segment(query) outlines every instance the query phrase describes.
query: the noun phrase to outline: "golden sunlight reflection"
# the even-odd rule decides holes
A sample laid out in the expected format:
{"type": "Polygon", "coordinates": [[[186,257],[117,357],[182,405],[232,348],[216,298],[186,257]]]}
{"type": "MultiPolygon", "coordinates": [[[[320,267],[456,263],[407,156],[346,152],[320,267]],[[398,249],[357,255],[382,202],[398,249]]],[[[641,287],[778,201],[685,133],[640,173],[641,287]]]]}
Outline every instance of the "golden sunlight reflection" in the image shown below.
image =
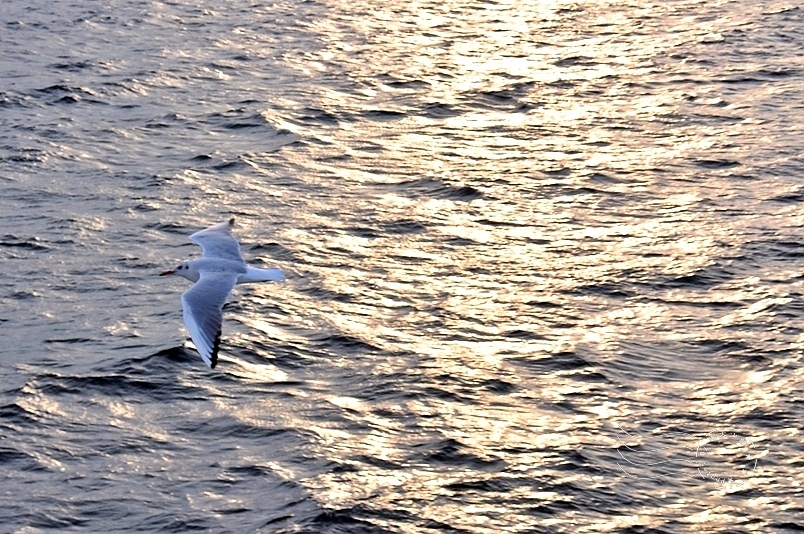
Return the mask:
{"type": "MultiPolygon", "coordinates": [[[[244,303],[245,339],[271,344],[276,339],[326,357],[328,366],[352,380],[360,375],[370,388],[383,377],[404,380],[406,391],[365,395],[323,380],[308,383],[310,410],[335,410],[337,419],[294,422],[314,433],[325,457],[336,457],[345,467],[304,480],[328,508],[359,501],[367,507],[390,507],[476,532],[495,533],[532,520],[526,509],[536,501],[573,501],[573,495],[540,489],[539,476],[617,448],[607,425],[629,423],[683,428],[688,414],[719,421],[763,413],[794,391],[802,376],[790,371],[798,356],[783,356],[779,367],[761,369],[742,353],[752,343],[786,354],[804,344],[763,328],[796,298],[783,285],[733,267],[747,256],[746,235],[779,222],[746,216],[719,217],[733,202],[748,214],[770,198],[743,167],[748,148],[736,141],[754,125],[719,87],[674,85],[656,74],[670,61],[680,77],[704,76],[677,48],[687,43],[719,43],[734,21],[678,16],[675,5],[555,1],[526,4],[510,1],[467,7],[459,2],[358,5],[329,0],[330,16],[303,21],[320,46],[288,61],[314,78],[334,71],[343,83],[323,82],[314,104],[287,96],[281,105],[307,118],[273,122],[298,134],[302,148],[286,155],[299,185],[299,198],[287,206],[297,225],[281,229],[280,241],[292,242],[305,260],[291,280],[294,292],[255,287],[255,309],[244,303]],[[485,491],[499,496],[479,503],[481,491],[463,490],[460,483],[526,475],[529,483],[485,491]],[[333,333],[359,348],[349,357],[316,344],[321,332],[333,333]],[[279,312],[264,319],[255,310],[275,302],[279,312]],[[574,25],[579,17],[594,26],[582,32],[574,25]]],[[[621,517],[603,517],[586,531],[651,527],[652,506],[621,517]]],[[[263,414],[273,408],[258,401],[232,415],[270,426],[263,414]]],[[[257,380],[285,380],[271,369],[239,363],[240,374],[257,380]]],[[[674,481],[661,490],[678,510],[687,510],[674,481]]],[[[255,155],[256,168],[272,169],[272,155],[255,155]]],[[[790,205],[780,207],[793,225],[802,216],[790,205]]],[[[581,475],[561,470],[568,486],[578,485],[581,475]]],[[[553,522],[575,526],[572,509],[553,522]]],[[[606,488],[612,481],[598,474],[594,483],[606,488]]],[[[195,185],[201,178],[189,171],[182,178],[195,185]]],[[[687,522],[711,520],[693,515],[687,522]]]]}
{"type": "Polygon", "coordinates": [[[219,359],[235,366],[227,366],[228,372],[236,376],[247,379],[262,382],[284,382],[288,380],[288,374],[272,365],[251,363],[224,353],[220,353],[219,359]]]}
{"type": "Polygon", "coordinates": [[[36,384],[32,383],[26,383],[21,390],[21,394],[17,400],[17,404],[25,410],[40,416],[53,416],[67,418],[68,414],[61,408],[60,404],[39,390],[36,384]]]}

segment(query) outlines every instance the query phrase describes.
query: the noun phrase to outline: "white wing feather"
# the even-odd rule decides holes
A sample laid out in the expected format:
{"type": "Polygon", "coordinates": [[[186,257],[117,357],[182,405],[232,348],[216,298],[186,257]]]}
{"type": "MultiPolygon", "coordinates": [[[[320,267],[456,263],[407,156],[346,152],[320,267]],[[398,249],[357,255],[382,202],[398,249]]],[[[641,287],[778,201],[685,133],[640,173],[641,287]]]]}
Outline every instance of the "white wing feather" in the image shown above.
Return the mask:
{"type": "Polygon", "coordinates": [[[192,287],[182,294],[183,317],[194,344],[205,363],[213,369],[216,365],[220,340],[222,321],[222,309],[229,294],[237,281],[238,274],[225,272],[210,271],[202,272],[200,278],[192,287]]]}
{"type": "Polygon", "coordinates": [[[244,262],[240,250],[240,245],[234,238],[231,233],[232,228],[234,225],[234,217],[228,221],[223,222],[203,230],[194,233],[188,238],[193,242],[199,245],[202,249],[204,258],[210,258],[234,260],[240,262],[244,262]]]}

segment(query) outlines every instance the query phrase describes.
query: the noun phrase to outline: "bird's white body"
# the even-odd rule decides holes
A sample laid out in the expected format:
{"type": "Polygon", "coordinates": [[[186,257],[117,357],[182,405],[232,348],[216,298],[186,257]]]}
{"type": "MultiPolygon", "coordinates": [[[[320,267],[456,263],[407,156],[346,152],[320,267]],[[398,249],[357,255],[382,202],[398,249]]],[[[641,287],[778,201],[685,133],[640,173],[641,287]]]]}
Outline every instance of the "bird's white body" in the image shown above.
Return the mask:
{"type": "Polygon", "coordinates": [[[193,282],[198,282],[202,271],[238,272],[239,274],[235,284],[272,281],[284,281],[285,277],[283,271],[277,268],[265,269],[257,268],[247,265],[243,265],[227,260],[207,259],[204,258],[196,260],[189,260],[181,264],[182,269],[176,269],[174,274],[181,276],[193,282]]]}
{"type": "Polygon", "coordinates": [[[231,290],[236,284],[256,282],[281,281],[285,279],[283,272],[278,268],[264,269],[252,267],[246,264],[241,255],[239,245],[232,235],[231,230],[234,224],[234,218],[192,234],[190,240],[201,246],[203,253],[202,258],[183,262],[174,269],[163,272],[162,275],[175,274],[194,282],[193,286],[182,295],[183,312],[184,320],[196,348],[204,361],[211,367],[215,367],[219,348],[222,322],[222,309],[231,290]]]}

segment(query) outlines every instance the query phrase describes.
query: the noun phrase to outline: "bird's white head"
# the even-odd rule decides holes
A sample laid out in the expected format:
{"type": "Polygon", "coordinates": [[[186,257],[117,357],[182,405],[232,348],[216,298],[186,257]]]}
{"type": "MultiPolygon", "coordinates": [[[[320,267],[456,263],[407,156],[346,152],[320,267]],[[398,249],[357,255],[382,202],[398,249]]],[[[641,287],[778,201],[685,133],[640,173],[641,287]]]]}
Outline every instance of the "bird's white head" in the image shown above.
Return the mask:
{"type": "Polygon", "coordinates": [[[174,268],[160,273],[160,276],[173,275],[178,275],[191,281],[195,282],[200,278],[200,273],[194,266],[192,261],[184,261],[174,268]]]}

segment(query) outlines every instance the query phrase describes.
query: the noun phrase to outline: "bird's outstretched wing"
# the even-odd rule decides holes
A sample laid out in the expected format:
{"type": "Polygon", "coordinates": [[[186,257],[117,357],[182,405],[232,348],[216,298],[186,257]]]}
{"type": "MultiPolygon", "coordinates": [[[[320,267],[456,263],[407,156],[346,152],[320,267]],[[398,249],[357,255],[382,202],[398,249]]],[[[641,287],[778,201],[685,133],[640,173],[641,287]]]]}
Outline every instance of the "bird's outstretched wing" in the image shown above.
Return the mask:
{"type": "Polygon", "coordinates": [[[230,292],[236,283],[238,273],[208,271],[202,273],[199,279],[192,287],[182,294],[183,315],[185,323],[195,346],[205,363],[213,369],[216,365],[220,341],[222,322],[222,309],[230,292]]]}
{"type": "Polygon", "coordinates": [[[231,231],[234,225],[235,218],[231,218],[229,221],[225,221],[200,231],[194,233],[188,238],[193,242],[199,245],[202,249],[204,257],[233,260],[240,262],[244,261],[241,255],[239,244],[232,235],[231,231]]]}

